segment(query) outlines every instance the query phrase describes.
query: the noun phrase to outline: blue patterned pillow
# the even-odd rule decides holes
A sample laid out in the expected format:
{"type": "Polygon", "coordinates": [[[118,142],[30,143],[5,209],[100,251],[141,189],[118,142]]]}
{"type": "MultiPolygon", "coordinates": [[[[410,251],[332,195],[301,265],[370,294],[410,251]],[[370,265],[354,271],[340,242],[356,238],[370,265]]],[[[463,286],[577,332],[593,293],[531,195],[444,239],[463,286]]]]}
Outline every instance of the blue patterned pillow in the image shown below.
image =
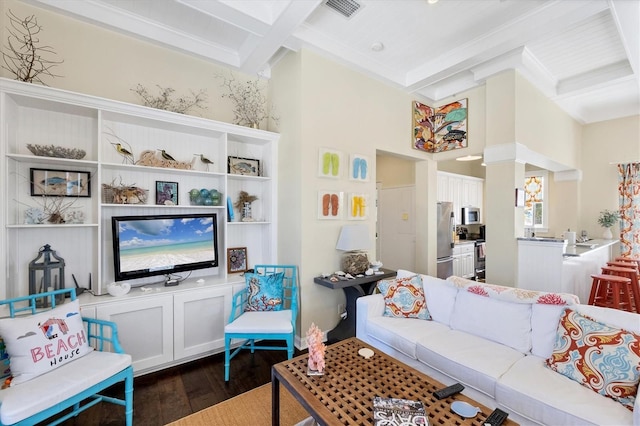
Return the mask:
{"type": "Polygon", "coordinates": [[[248,303],[244,311],[277,311],[282,310],[282,306],[284,293],[283,288],[283,283],[284,273],[276,273],[268,275],[262,275],[254,273],[245,273],[245,277],[248,293],[248,303]]]}
{"type": "Polygon", "coordinates": [[[424,294],[422,280],[419,275],[409,277],[378,281],[377,287],[384,297],[385,305],[384,316],[431,320],[431,316],[427,308],[426,301],[424,294]]]}

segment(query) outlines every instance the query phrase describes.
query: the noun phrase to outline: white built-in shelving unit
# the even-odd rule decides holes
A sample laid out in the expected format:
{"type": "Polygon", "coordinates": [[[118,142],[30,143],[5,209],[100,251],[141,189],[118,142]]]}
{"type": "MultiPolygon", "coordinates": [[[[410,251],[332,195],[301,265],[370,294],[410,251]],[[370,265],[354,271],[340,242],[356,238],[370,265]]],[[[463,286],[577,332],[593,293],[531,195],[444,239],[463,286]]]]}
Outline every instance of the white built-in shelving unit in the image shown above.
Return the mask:
{"type": "MultiPolygon", "coordinates": [[[[26,83],[0,79],[0,152],[2,185],[2,225],[0,229],[0,266],[4,279],[0,289],[1,299],[28,294],[28,265],[45,243],[65,259],[67,287],[72,286],[71,273],[77,278],[81,286],[87,286],[91,275],[93,295],[84,295],[81,299],[84,314],[118,320],[118,314],[123,324],[132,325],[142,318],[136,315],[143,305],[162,306],[159,320],[167,326],[158,338],[163,342],[159,357],[133,353],[138,370],[153,369],[182,357],[195,356],[221,347],[221,332],[232,291],[243,279],[236,274],[227,274],[226,248],[246,247],[250,265],[276,262],[277,233],[277,134],[269,132],[26,83]],[[194,271],[180,287],[157,288],[152,293],[130,292],[123,300],[105,296],[106,285],[114,281],[111,216],[195,213],[212,211],[217,213],[219,267],[194,271]],[[41,207],[42,198],[30,196],[30,168],[88,172],[91,176],[90,197],[75,197],[73,208],[84,212],[84,224],[25,224],[25,212],[29,207],[41,207]],[[179,161],[193,162],[190,170],[126,164],[114,147],[114,134],[130,146],[136,158],[145,150],[165,150],[179,161]],[[121,183],[150,190],[146,204],[113,204],[103,202],[102,184],[121,183]],[[252,205],[253,222],[241,222],[237,211],[234,221],[229,221],[226,205],[227,195],[235,202],[241,189],[259,197],[252,205]],[[27,144],[53,145],[86,150],[86,156],[79,160],[35,156],[27,148],[27,144]],[[219,322],[210,336],[198,336],[203,340],[215,338],[215,344],[189,347],[188,336],[171,327],[185,327],[184,320],[192,327],[212,327],[198,323],[214,319],[219,322]],[[227,156],[260,160],[260,176],[227,174],[227,156]],[[192,188],[216,189],[223,194],[221,206],[196,206],[190,204],[189,192],[192,188]],[[178,205],[155,205],[155,181],[178,182],[178,205]],[[203,305],[199,311],[184,306],[186,302],[211,301],[218,297],[219,317],[211,318],[203,305]],[[207,167],[195,154],[202,154],[215,163],[207,167]]],[[[145,331],[120,330],[122,336],[133,344],[145,331]]],[[[158,282],[152,277],[133,284],[158,282]]],[[[149,334],[155,325],[149,322],[149,334]]]]}

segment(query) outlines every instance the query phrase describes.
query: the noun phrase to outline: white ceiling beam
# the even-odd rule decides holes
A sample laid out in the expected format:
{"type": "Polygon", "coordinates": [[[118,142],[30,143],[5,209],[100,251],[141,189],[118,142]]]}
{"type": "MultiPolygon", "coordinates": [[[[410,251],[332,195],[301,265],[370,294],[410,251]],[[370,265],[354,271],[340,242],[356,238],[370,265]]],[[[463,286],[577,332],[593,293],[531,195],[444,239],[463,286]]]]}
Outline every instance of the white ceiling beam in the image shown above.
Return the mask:
{"type": "Polygon", "coordinates": [[[573,25],[608,8],[607,2],[563,1],[555,0],[544,4],[540,7],[523,16],[497,27],[491,32],[459,47],[431,60],[423,65],[407,72],[405,85],[412,90],[417,90],[422,86],[427,85],[444,78],[443,74],[450,70],[452,74],[459,72],[462,63],[466,62],[466,66],[476,66],[525,45],[531,40],[537,39],[541,33],[550,33],[564,29],[573,25]]]}
{"type": "Polygon", "coordinates": [[[638,37],[638,28],[640,28],[640,1],[616,0],[609,0],[611,7],[611,13],[619,32],[632,69],[637,79],[640,74],[640,37],[638,37]]]}
{"type": "Polygon", "coordinates": [[[245,72],[250,73],[256,73],[261,72],[263,67],[274,57],[285,41],[293,31],[301,25],[317,7],[321,4],[322,0],[297,1],[291,2],[287,8],[283,10],[279,16],[263,37],[248,37],[240,50],[241,69],[245,72]]]}
{"type": "Polygon", "coordinates": [[[29,2],[58,11],[62,11],[68,15],[113,30],[118,30],[136,38],[141,38],[152,43],[179,50],[232,66],[239,67],[240,59],[238,53],[221,45],[201,39],[139,16],[131,14],[100,1],[86,0],[81,1],[73,0],[30,0],[29,2]],[[99,20],[94,18],[99,16],[99,20]]]}
{"type": "Polygon", "coordinates": [[[271,23],[244,13],[231,5],[219,1],[203,0],[175,0],[175,1],[193,9],[244,30],[252,34],[263,36],[267,34],[270,28],[271,23]]]}
{"type": "Polygon", "coordinates": [[[560,95],[590,91],[600,86],[608,84],[615,80],[628,78],[629,76],[633,76],[633,71],[628,61],[622,61],[585,73],[570,78],[564,79],[558,84],[557,94],[560,95]]]}

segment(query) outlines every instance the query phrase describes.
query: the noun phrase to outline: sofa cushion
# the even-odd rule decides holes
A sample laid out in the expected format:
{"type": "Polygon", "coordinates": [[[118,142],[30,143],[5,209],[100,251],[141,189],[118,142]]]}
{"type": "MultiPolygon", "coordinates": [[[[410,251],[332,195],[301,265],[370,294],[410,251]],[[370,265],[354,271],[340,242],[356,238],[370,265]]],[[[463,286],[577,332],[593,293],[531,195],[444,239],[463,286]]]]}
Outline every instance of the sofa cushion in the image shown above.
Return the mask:
{"type": "Polygon", "coordinates": [[[496,381],[508,370],[511,365],[525,355],[509,347],[462,331],[451,330],[445,333],[439,333],[437,339],[426,336],[420,338],[417,343],[416,350],[417,359],[444,374],[491,397],[494,397],[496,381]]]}
{"type": "Polygon", "coordinates": [[[543,358],[548,358],[553,351],[555,343],[558,323],[562,314],[563,314],[567,306],[559,305],[532,304],[532,308],[531,325],[532,331],[531,335],[532,339],[532,344],[531,353],[536,356],[543,358]]]}
{"type": "Polygon", "coordinates": [[[422,275],[425,295],[429,311],[433,320],[449,326],[451,321],[451,317],[452,313],[458,291],[455,287],[450,286],[445,280],[427,275],[422,275]]]}
{"type": "Polygon", "coordinates": [[[454,306],[451,322],[451,328],[459,330],[503,344],[523,353],[528,353],[531,348],[531,304],[512,303],[494,299],[486,296],[465,291],[459,291],[454,306]]]}
{"type": "Polygon", "coordinates": [[[546,360],[546,364],[553,370],[604,396],[614,399],[629,409],[633,409],[640,379],[640,336],[633,333],[598,322],[571,309],[567,309],[559,322],[555,347],[551,357],[546,360]]]}
{"type": "Polygon", "coordinates": [[[610,425],[633,425],[631,412],[615,401],[604,397],[545,367],[543,358],[529,355],[515,362],[500,378],[496,386],[496,400],[506,411],[515,413],[531,419],[535,419],[537,423],[552,425],[585,425],[589,424],[610,425]]]}
{"type": "Polygon", "coordinates": [[[80,313],[79,300],[74,300],[47,311],[33,315],[13,318],[7,318],[0,320],[0,333],[3,337],[10,360],[10,367],[13,378],[11,382],[11,387],[25,382],[75,360],[91,352],[94,349],[89,346],[85,329],[80,313]]]}
{"type": "Polygon", "coordinates": [[[398,278],[378,281],[377,288],[384,297],[385,305],[383,316],[405,318],[412,318],[430,320],[431,318],[427,306],[424,293],[422,279],[418,274],[410,277],[398,278]]]}
{"type": "Polygon", "coordinates": [[[57,369],[37,377],[26,383],[0,390],[0,423],[5,424],[13,424],[37,413],[48,407],[53,406],[75,395],[123,370],[131,365],[132,359],[129,354],[119,354],[108,352],[94,351],[72,363],[66,364],[57,369]]]}
{"type": "Polygon", "coordinates": [[[442,334],[450,331],[449,327],[434,321],[408,321],[407,319],[378,316],[376,317],[370,317],[367,327],[367,335],[389,346],[411,358],[416,360],[416,342],[420,339],[424,338],[429,339],[439,339],[442,334]]]}

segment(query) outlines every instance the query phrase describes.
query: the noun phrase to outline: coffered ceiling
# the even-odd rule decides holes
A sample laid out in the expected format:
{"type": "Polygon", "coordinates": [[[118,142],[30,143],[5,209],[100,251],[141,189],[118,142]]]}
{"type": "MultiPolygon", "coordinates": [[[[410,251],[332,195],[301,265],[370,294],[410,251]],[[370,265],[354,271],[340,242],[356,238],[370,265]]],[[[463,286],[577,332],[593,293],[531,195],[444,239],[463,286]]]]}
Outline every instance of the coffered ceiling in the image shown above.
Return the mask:
{"type": "Polygon", "coordinates": [[[101,26],[209,60],[250,74],[259,73],[268,77],[272,66],[287,52],[307,48],[408,92],[424,97],[435,103],[447,97],[484,84],[487,78],[507,69],[516,69],[579,122],[587,123],[640,114],[640,0],[440,0],[433,4],[429,0],[33,0],[25,1],[101,26]]]}

